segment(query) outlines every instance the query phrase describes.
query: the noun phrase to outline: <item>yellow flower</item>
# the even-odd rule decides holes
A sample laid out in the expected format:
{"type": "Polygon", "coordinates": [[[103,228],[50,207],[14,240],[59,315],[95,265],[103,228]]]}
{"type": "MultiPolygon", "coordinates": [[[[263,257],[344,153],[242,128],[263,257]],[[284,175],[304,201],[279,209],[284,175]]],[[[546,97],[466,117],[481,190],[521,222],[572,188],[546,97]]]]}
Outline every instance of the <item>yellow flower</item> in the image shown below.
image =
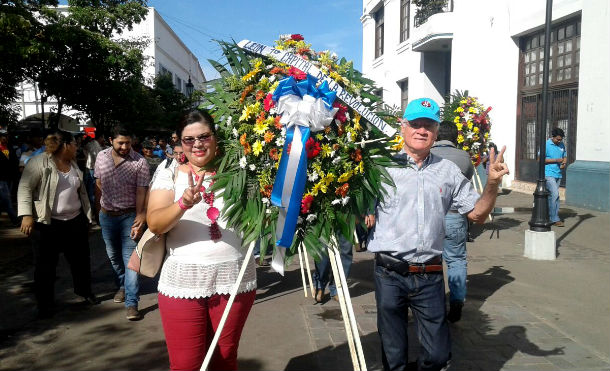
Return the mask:
{"type": "Polygon", "coordinates": [[[471,130],[472,130],[473,126],[473,122],[472,121],[468,121],[467,124],[468,129],[471,130]]]}
{"type": "Polygon", "coordinates": [[[364,161],[360,161],[358,165],[355,167],[354,172],[356,174],[360,173],[361,175],[364,171],[363,167],[364,161]]]}
{"type": "Polygon", "coordinates": [[[256,140],[256,141],[252,147],[254,155],[257,156],[259,156],[263,149],[263,144],[260,140],[256,140]]]}
{"type": "Polygon", "coordinates": [[[484,136],[487,140],[489,137],[489,132],[486,132],[484,135],[484,136]]]}
{"type": "Polygon", "coordinates": [[[268,91],[268,93],[273,93],[276,89],[279,84],[279,82],[277,79],[271,86],[268,91]]]}
{"type": "Polygon", "coordinates": [[[359,131],[363,130],[362,129],[362,127],[360,124],[361,115],[356,112],[354,112],[354,117],[352,120],[354,123],[354,130],[359,131]]]}
{"type": "Polygon", "coordinates": [[[474,107],[470,107],[469,109],[469,113],[476,113],[475,110],[475,108],[474,107]]]}
{"type": "Polygon", "coordinates": [[[330,77],[334,80],[338,82],[342,81],[342,77],[341,75],[334,71],[333,70],[330,74],[330,77]]]}
{"type": "Polygon", "coordinates": [[[322,157],[330,157],[332,152],[332,148],[327,144],[323,144],[321,147],[321,153],[322,157]]]}
{"type": "Polygon", "coordinates": [[[247,74],[242,77],[242,80],[247,82],[248,81],[249,81],[257,75],[260,71],[259,69],[254,69],[247,74]]]}
{"type": "Polygon", "coordinates": [[[467,102],[467,100],[466,99],[462,99],[460,102],[460,104],[466,104],[467,102]]]}
{"type": "Polygon", "coordinates": [[[335,179],[336,178],[334,174],[333,173],[329,173],[324,177],[324,181],[326,185],[328,185],[332,183],[335,179]]]}
{"type": "Polygon", "coordinates": [[[463,124],[461,123],[456,123],[457,130],[460,131],[462,130],[463,126],[463,124]]]}
{"type": "Polygon", "coordinates": [[[469,150],[469,146],[466,145],[462,147],[464,151],[468,151],[469,150]]]}
{"type": "Polygon", "coordinates": [[[392,143],[396,143],[390,147],[393,150],[398,151],[402,149],[404,145],[404,140],[401,135],[397,135],[389,142],[392,143]]]}
{"type": "Polygon", "coordinates": [[[316,134],[316,138],[319,142],[320,141],[324,139],[324,136],[321,134],[316,134]]]}
{"type": "Polygon", "coordinates": [[[344,183],[348,181],[353,175],[353,171],[351,170],[349,170],[342,174],[341,175],[337,180],[340,183],[344,183]]]}
{"type": "Polygon", "coordinates": [[[457,141],[459,143],[465,142],[464,141],[464,136],[460,134],[459,136],[458,134],[457,141]]]}
{"type": "Polygon", "coordinates": [[[312,189],[310,193],[311,195],[316,196],[318,195],[320,187],[320,183],[316,183],[312,189]]]}
{"type": "Polygon", "coordinates": [[[454,118],[454,122],[457,124],[460,123],[461,119],[459,116],[457,116],[454,118]]]}
{"type": "Polygon", "coordinates": [[[254,129],[254,132],[260,135],[263,135],[267,130],[269,126],[266,122],[267,121],[258,121],[255,125],[253,131],[254,129]]]}
{"type": "Polygon", "coordinates": [[[249,105],[244,107],[242,111],[242,115],[240,116],[239,121],[245,121],[251,118],[254,118],[260,111],[261,106],[260,102],[256,102],[255,104],[249,105]]]}
{"type": "Polygon", "coordinates": [[[473,130],[474,133],[478,133],[480,129],[478,127],[474,127],[473,130]]]}
{"type": "Polygon", "coordinates": [[[464,109],[462,107],[458,107],[455,111],[456,112],[464,112],[464,109]]]}

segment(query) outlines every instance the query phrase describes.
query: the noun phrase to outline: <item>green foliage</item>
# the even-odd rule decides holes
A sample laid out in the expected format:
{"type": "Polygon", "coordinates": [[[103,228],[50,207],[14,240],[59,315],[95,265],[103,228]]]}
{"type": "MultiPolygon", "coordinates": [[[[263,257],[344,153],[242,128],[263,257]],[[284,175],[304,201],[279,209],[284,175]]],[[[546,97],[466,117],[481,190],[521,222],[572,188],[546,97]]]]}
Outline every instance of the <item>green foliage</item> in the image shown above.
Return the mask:
{"type": "MultiPolygon", "coordinates": [[[[224,207],[221,213],[230,227],[242,234],[244,247],[254,240],[260,240],[262,253],[275,244],[278,208],[269,204],[269,197],[274,181],[283,144],[277,142],[286,133],[277,123],[277,114],[263,107],[267,96],[275,89],[276,83],[287,75],[289,67],[271,58],[247,54],[233,42],[218,41],[226,59],[222,61],[209,61],[222,77],[213,83],[203,95],[204,101],[202,107],[208,108],[215,118],[223,156],[218,166],[216,181],[212,187],[224,197],[224,207]]],[[[304,198],[310,196],[313,200],[309,210],[302,210],[292,246],[287,249],[287,259],[294,255],[300,243],[317,259],[326,254],[325,245],[331,244],[339,233],[352,242],[357,221],[362,223],[364,215],[373,210],[375,205],[384,195],[383,184],[394,186],[385,168],[395,166],[389,146],[389,138],[384,138],[380,132],[354,111],[343,106],[347,118],[337,119],[326,130],[315,133],[311,136],[322,148],[333,149],[333,155],[319,155],[308,160],[308,178],[304,198]]],[[[373,94],[375,88],[371,80],[365,78],[344,59],[338,60],[329,53],[316,54],[305,43],[285,41],[277,44],[289,51],[304,50],[310,60],[353,95],[359,97],[369,109],[375,110],[383,107],[379,97],[373,94]]],[[[396,123],[396,117],[391,117],[391,112],[385,112],[387,123],[396,123]]]]}
{"type": "Polygon", "coordinates": [[[427,21],[428,18],[433,15],[444,11],[444,9],[447,4],[447,0],[412,0],[413,5],[417,6],[414,18],[415,20],[415,27],[418,27],[427,21]]]}

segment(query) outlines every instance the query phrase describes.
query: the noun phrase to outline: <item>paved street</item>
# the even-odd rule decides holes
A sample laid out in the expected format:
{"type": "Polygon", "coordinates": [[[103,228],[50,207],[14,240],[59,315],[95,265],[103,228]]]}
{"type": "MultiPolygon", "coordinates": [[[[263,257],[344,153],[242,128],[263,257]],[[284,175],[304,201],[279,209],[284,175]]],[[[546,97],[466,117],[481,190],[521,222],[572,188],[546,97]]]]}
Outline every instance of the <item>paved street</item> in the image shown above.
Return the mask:
{"type": "MultiPolygon", "coordinates": [[[[451,326],[453,345],[453,359],[449,370],[610,370],[610,249],[610,219],[608,214],[563,206],[560,213],[566,224],[565,228],[555,228],[559,256],[556,261],[534,261],[523,257],[524,233],[531,215],[532,195],[507,191],[498,198],[497,206],[505,212],[495,216],[494,222],[474,227],[475,242],[468,245],[469,257],[468,292],[462,320],[451,326]]],[[[72,292],[70,276],[65,263],[61,260],[56,286],[60,312],[50,320],[35,320],[35,306],[31,289],[32,274],[30,245],[3,217],[0,221],[0,370],[164,370],[168,368],[168,359],[156,300],[155,281],[142,280],[143,292],[140,306],[145,316],[141,322],[126,321],[124,306],[112,302],[114,290],[110,268],[98,229],[91,233],[94,288],[104,303],[93,307],[84,306],[72,292]]],[[[297,258],[282,278],[268,268],[258,268],[259,288],[257,298],[242,337],[239,354],[239,367],[243,370],[344,370],[352,368],[338,303],[331,300],[316,306],[311,297],[304,298],[297,258]]],[[[369,371],[381,369],[372,273],[373,255],[367,252],[355,253],[349,285],[369,371]]],[[[418,345],[411,326],[411,354],[414,361],[418,345]]]]}

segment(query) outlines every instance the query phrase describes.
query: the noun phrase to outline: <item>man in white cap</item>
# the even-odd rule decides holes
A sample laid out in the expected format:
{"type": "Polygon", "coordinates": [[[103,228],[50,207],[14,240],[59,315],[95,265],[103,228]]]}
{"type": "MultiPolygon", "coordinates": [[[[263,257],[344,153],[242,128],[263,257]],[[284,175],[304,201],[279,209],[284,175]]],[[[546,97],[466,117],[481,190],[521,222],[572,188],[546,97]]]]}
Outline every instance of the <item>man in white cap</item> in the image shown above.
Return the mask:
{"type": "Polygon", "coordinates": [[[368,250],[375,253],[375,274],[378,329],[381,339],[384,370],[405,370],[408,366],[407,312],[410,307],[417,325],[417,332],[421,348],[417,363],[417,370],[439,370],[446,366],[451,354],[449,330],[446,318],[445,296],[441,257],[444,239],[444,220],[446,212],[453,208],[473,222],[483,223],[495,204],[498,187],[508,168],[501,160],[505,147],[498,156],[491,152],[488,182],[480,198],[473,186],[454,163],[429,153],[438,135],[440,118],[438,104],[429,98],[420,98],[409,103],[403,116],[401,131],[404,142],[403,152],[396,156],[396,160],[405,165],[387,169],[395,184],[395,188],[384,185],[388,195],[377,206],[375,215],[367,215],[366,222],[369,227],[374,227],[370,235],[368,250]]]}

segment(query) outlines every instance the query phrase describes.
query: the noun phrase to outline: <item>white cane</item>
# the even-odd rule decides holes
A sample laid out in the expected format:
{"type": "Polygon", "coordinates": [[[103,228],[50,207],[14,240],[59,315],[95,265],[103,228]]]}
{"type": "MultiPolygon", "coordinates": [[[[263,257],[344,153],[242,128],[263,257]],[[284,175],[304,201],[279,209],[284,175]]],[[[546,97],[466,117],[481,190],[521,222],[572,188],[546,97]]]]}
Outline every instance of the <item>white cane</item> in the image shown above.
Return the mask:
{"type": "Polygon", "coordinates": [[[308,297],[307,292],[307,282],[306,282],[304,269],[303,260],[302,246],[303,245],[299,244],[298,249],[299,261],[300,265],[300,269],[303,287],[304,295],[306,298],[308,297]]]}
{"type": "Polygon", "coordinates": [[[310,266],[307,251],[304,245],[303,248],[303,252],[304,258],[306,265],[308,280],[310,287],[310,291],[313,298],[315,298],[315,289],[313,283],[310,266]]]}
{"type": "Polygon", "coordinates": [[[207,370],[208,366],[217,344],[221,333],[234,301],[236,295],[244,275],[246,269],[250,261],[254,247],[256,243],[254,240],[250,244],[240,270],[237,280],[232,289],[230,295],[229,300],[226,306],[213,339],[209,347],[200,370],[203,371],[207,370]]]}

